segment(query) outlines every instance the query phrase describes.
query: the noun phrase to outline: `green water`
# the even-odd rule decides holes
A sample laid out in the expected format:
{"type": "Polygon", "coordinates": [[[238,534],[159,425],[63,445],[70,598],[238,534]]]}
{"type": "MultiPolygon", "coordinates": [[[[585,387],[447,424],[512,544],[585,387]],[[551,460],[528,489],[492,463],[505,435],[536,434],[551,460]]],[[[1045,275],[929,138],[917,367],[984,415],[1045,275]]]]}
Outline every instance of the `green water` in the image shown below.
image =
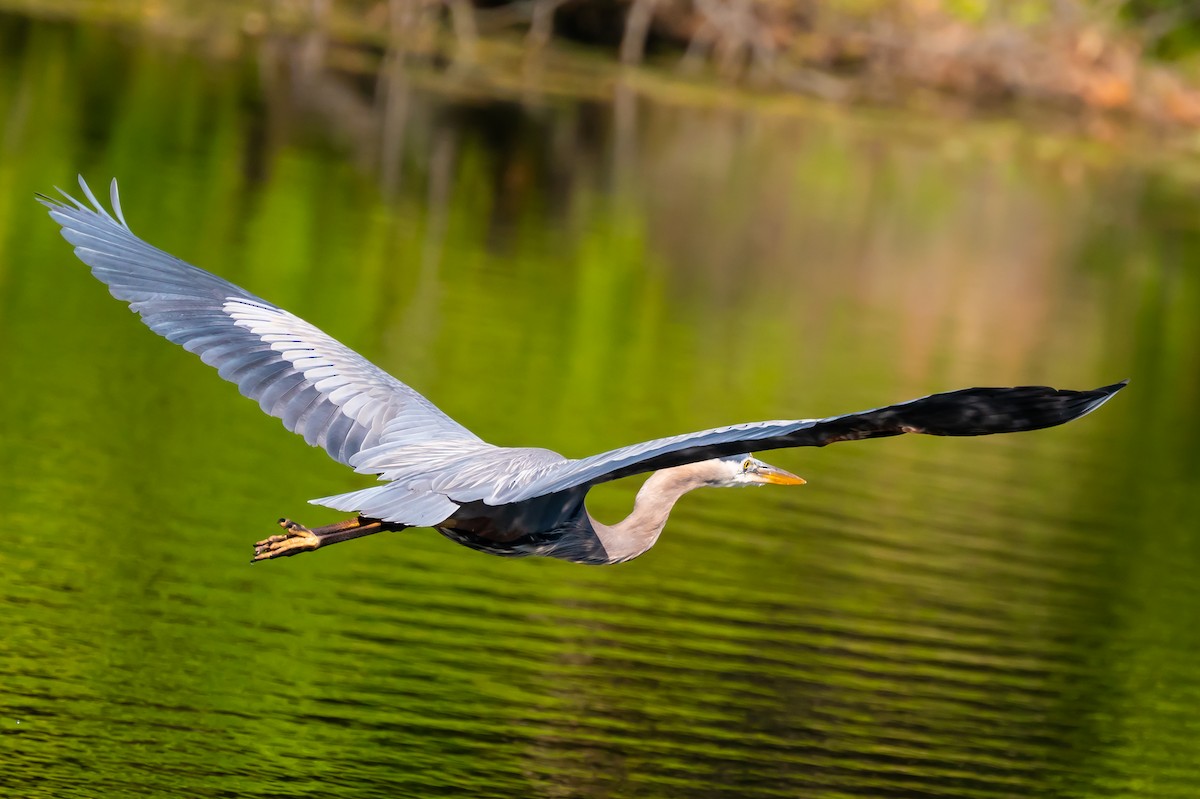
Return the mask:
{"type": "MultiPolygon", "coordinates": [[[[487,94],[480,76],[307,73],[283,43],[218,52],[131,31],[0,17],[0,795],[19,797],[424,796],[499,797],[1192,797],[1200,793],[1200,429],[1200,186],[1195,163],[1154,152],[1153,142],[1106,145],[998,122],[931,121],[825,108],[784,109],[718,97],[686,103],[610,85],[617,102],[487,94]],[[120,177],[126,216],[139,235],[290,309],[376,360],[492,443],[548,446],[575,457],[647,438],[733,422],[842,413],[966,385],[1045,383],[1084,389],[1130,377],[1132,387],[1098,413],[1065,428],[989,439],[898,438],[765,456],[811,481],[803,488],[696,492],[680,502],[658,547],[629,565],[603,568],[482,556],[425,531],[376,536],[297,558],[250,566],[251,544],[285,514],[317,525],[339,517],[304,500],[369,484],[288,433],[196,359],[150,334],[84,270],[32,197],[83,172],[96,185],[120,177]]],[[[591,511],[610,522],[628,512],[638,479],[593,491],[591,511]]]]}

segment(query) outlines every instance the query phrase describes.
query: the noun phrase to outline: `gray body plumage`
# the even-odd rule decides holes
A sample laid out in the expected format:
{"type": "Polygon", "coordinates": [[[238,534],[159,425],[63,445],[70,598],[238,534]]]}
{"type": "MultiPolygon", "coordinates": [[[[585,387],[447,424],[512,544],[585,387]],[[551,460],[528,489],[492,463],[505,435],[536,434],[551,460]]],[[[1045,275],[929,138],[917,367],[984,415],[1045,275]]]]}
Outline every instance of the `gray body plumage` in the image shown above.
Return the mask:
{"type": "Polygon", "coordinates": [[[81,178],[80,184],[90,206],[65,195],[66,202],[40,197],[81,260],[156,333],[194,353],[290,429],[360,473],[376,474],[384,484],[310,502],[401,526],[434,526],[448,537],[473,548],[507,556],[544,555],[585,563],[608,563],[632,558],[654,544],[674,500],[692,487],[720,484],[698,464],[761,450],[918,432],[939,435],[979,435],[1052,426],[1086,414],[1112,396],[1124,383],[1088,392],[1060,391],[1043,387],[965,389],[857,414],[819,419],[770,421],[729,426],[645,442],[574,461],[546,449],[493,447],[443,413],[423,396],[303,320],[233,284],[155,248],[133,234],[123,218],[115,181],[111,186],[112,213],[107,212],[81,178]],[[585,494],[597,482],[664,469],[643,488],[631,519],[609,528],[591,519],[584,508],[585,494]]]}

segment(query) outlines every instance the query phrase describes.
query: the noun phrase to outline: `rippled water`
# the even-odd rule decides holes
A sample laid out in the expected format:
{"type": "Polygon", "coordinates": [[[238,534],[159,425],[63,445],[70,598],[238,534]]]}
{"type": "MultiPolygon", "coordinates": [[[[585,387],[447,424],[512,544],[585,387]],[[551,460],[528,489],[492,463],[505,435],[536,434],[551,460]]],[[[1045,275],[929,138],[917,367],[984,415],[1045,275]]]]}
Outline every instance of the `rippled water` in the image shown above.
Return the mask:
{"type": "MultiPolygon", "coordinates": [[[[939,124],[805,108],[764,108],[727,99],[688,103],[615,86],[616,102],[494,94],[476,74],[448,93],[440,76],[402,74],[383,81],[300,67],[286,42],[218,54],[132,32],[0,18],[0,520],[0,790],[14,796],[1192,797],[1200,790],[1197,656],[1200,339],[1200,210],[1192,163],[997,124],[939,124]],[[301,443],[193,358],[149,334],[79,266],[31,196],[75,175],[121,177],[126,215],[138,234],[291,309],[378,361],[493,443],[550,446],[575,457],[644,438],[739,421],[847,412],[963,385],[1044,382],[1083,389],[1131,376],[1133,386],[1102,411],[1066,428],[984,440],[896,439],[772,453],[768,459],[810,479],[805,488],[696,492],[680,502],[658,547],[627,566],[597,568],[481,556],[427,531],[377,536],[286,561],[249,566],[250,544],[284,514],[320,524],[337,518],[303,501],[368,483],[301,443]]],[[[628,512],[638,479],[595,490],[589,507],[608,521],[628,512]]]]}

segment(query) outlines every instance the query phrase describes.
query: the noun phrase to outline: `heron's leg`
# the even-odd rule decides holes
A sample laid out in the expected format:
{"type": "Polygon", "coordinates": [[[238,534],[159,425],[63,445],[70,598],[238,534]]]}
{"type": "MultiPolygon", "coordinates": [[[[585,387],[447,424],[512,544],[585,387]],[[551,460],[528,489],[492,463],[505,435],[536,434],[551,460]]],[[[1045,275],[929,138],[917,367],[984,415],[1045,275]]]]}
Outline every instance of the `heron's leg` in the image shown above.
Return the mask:
{"type": "Polygon", "coordinates": [[[312,529],[288,519],[280,519],[279,523],[287,532],[283,534],[271,536],[256,543],[253,562],[298,554],[325,546],[384,531],[404,529],[405,526],[359,516],[337,523],[312,529]]]}

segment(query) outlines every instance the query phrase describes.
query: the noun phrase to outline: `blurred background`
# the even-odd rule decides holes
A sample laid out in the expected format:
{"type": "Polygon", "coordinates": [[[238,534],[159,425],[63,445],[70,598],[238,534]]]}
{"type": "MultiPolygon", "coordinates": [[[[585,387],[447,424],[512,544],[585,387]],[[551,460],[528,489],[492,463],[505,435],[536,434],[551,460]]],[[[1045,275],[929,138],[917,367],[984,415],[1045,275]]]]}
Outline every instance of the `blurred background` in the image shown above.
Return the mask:
{"type": "MultiPolygon", "coordinates": [[[[1200,587],[1200,94],[1200,25],[1192,2],[613,0],[258,2],[0,0],[0,794],[25,797],[434,796],[491,797],[1194,797],[1200,789],[1200,587]],[[126,217],[139,236],[288,308],[373,359],[492,443],[551,447],[573,458],[653,437],[735,422],[844,413],[964,386],[1041,383],[1084,389],[1132,377],[1131,387],[1095,415],[1060,429],[977,440],[906,437],[766,456],[810,481],[804,488],[692,493],[679,504],[658,547],[629,565],[601,568],[482,556],[425,531],[376,536],[303,557],[250,566],[251,545],[285,515],[318,525],[339,517],[303,501],[369,484],[293,436],[194,358],[152,335],[77,262],[33,194],[73,188],[78,173],[99,189],[119,177],[126,217]]],[[[627,514],[640,478],[593,490],[588,508],[609,522],[627,514]]]]}

